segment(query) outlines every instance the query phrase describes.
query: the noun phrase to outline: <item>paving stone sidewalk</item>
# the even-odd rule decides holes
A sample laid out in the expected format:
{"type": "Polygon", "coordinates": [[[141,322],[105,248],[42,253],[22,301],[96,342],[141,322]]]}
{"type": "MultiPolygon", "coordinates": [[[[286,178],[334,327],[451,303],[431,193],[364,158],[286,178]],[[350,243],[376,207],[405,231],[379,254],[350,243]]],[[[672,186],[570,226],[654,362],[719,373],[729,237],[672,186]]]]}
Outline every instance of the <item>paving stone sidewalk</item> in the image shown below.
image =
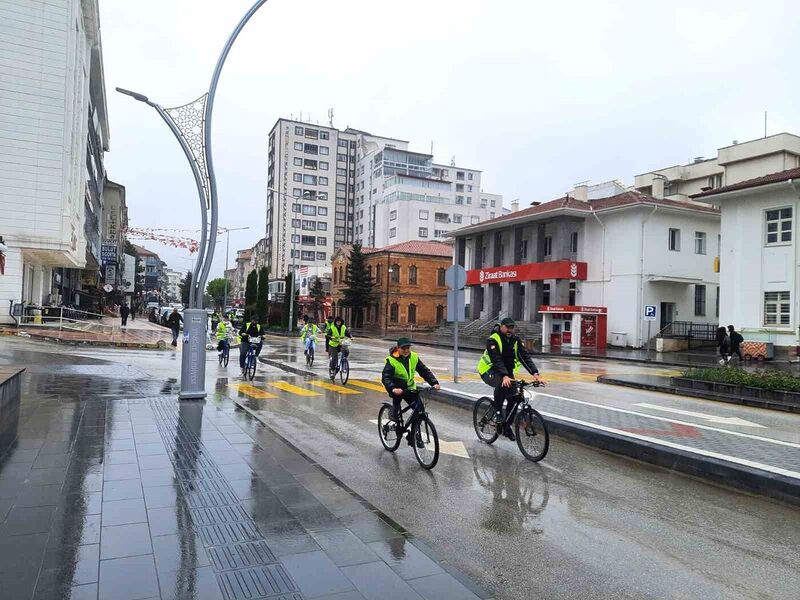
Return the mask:
{"type": "Polygon", "coordinates": [[[0,456],[0,598],[77,599],[199,598],[300,600],[306,598],[337,600],[388,599],[439,600],[489,597],[420,542],[248,414],[236,410],[221,387],[209,402],[177,402],[174,382],[148,382],[146,374],[130,367],[114,375],[105,367],[89,365],[56,374],[35,370],[25,375],[20,409],[5,418],[4,450],[0,456]]]}

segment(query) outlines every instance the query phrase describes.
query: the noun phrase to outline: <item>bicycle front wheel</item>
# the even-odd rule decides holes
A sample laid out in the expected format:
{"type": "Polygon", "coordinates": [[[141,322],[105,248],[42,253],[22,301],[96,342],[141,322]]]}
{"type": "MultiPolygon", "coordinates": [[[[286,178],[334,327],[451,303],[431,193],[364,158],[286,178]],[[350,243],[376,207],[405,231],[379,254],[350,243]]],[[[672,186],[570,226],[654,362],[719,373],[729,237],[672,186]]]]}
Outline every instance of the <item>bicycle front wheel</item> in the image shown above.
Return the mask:
{"type": "Polygon", "coordinates": [[[230,350],[227,344],[224,348],[223,353],[223,366],[226,367],[228,366],[230,355],[230,350]]]}
{"type": "Polygon", "coordinates": [[[307,367],[311,367],[313,365],[314,359],[314,350],[312,345],[308,350],[306,356],[307,367]]]}
{"type": "Polygon", "coordinates": [[[478,438],[483,442],[487,444],[492,444],[498,437],[498,433],[497,426],[494,421],[495,412],[492,399],[488,397],[482,397],[475,403],[473,411],[473,421],[474,429],[478,438]]]}
{"type": "Polygon", "coordinates": [[[433,424],[427,416],[420,416],[413,426],[411,434],[413,442],[414,453],[420,465],[425,469],[429,470],[435,467],[438,461],[439,455],[439,441],[437,432],[433,424]]]}
{"type": "Polygon", "coordinates": [[[247,370],[247,377],[251,382],[254,378],[256,370],[256,363],[257,361],[255,357],[251,357],[247,370]]]}
{"type": "Polygon", "coordinates": [[[219,364],[222,365],[224,361],[224,353],[225,355],[224,347],[223,349],[219,354],[219,364]]]}
{"type": "Polygon", "coordinates": [[[543,459],[547,453],[549,448],[549,434],[545,423],[540,413],[531,407],[525,407],[517,414],[514,424],[514,431],[519,449],[526,458],[532,461],[537,462],[543,459]]]}
{"type": "Polygon", "coordinates": [[[397,431],[398,423],[390,419],[391,405],[384,403],[379,411],[378,420],[378,430],[380,439],[382,444],[387,451],[394,452],[399,447],[402,437],[397,431]]]}
{"type": "Polygon", "coordinates": [[[349,366],[349,360],[345,358],[342,358],[341,362],[339,375],[342,385],[344,385],[348,382],[349,378],[350,371],[349,366]]]}

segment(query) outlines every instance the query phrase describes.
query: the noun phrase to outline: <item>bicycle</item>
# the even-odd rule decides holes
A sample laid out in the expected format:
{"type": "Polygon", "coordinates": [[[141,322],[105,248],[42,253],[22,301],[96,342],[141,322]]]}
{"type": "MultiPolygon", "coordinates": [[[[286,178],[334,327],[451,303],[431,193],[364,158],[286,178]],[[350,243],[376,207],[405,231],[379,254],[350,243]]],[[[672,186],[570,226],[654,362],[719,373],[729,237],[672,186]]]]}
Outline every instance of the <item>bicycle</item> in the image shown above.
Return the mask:
{"type": "Polygon", "coordinates": [[[228,340],[224,339],[223,341],[222,339],[223,345],[222,351],[218,353],[219,364],[227,368],[229,362],[230,350],[230,344],[228,340]]]}
{"type": "Polygon", "coordinates": [[[258,343],[251,342],[247,353],[245,357],[245,367],[243,372],[243,376],[251,381],[254,379],[257,361],[256,351],[258,347],[258,343]]]}
{"type": "Polygon", "coordinates": [[[495,423],[495,411],[491,397],[482,397],[475,403],[473,411],[473,423],[478,439],[487,444],[492,444],[507,427],[511,427],[513,422],[513,430],[517,444],[522,454],[529,460],[537,462],[545,457],[549,448],[549,433],[544,420],[539,412],[531,406],[530,402],[535,395],[525,388],[545,386],[544,382],[538,381],[513,381],[512,385],[517,391],[506,399],[506,408],[507,414],[502,423],[495,423]],[[508,409],[513,403],[513,407],[509,412],[508,409]]]}
{"type": "Polygon", "coordinates": [[[439,454],[439,440],[437,432],[425,409],[424,403],[422,399],[423,394],[428,392],[433,388],[427,387],[420,387],[418,400],[402,409],[397,421],[390,418],[393,405],[389,402],[384,402],[379,410],[378,419],[378,433],[384,448],[390,452],[396,451],[402,440],[403,435],[407,434],[417,460],[422,467],[427,470],[433,469],[438,462],[439,454]],[[402,416],[409,411],[413,412],[405,425],[402,416]]]}
{"type": "Polygon", "coordinates": [[[335,369],[329,370],[329,375],[331,382],[335,381],[336,375],[339,374],[342,385],[344,385],[348,382],[350,370],[349,363],[349,349],[351,345],[351,339],[346,338],[341,341],[341,348],[335,369]]]}
{"type": "Polygon", "coordinates": [[[307,344],[305,353],[306,357],[306,365],[312,368],[315,356],[315,352],[316,340],[312,340],[310,344],[307,344]]]}

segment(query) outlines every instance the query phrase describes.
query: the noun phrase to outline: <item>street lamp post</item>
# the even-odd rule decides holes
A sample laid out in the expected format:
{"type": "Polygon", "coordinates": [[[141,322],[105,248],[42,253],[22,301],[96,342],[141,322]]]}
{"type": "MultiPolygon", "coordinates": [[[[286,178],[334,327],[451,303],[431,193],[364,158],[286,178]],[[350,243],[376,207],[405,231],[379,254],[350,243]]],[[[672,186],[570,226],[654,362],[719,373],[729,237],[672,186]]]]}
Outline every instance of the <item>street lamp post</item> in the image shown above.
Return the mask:
{"type": "Polygon", "coordinates": [[[384,337],[388,337],[389,308],[389,289],[391,280],[391,276],[393,272],[391,265],[390,260],[391,253],[387,253],[387,263],[386,286],[385,316],[384,331],[384,337]]]}
{"type": "Polygon", "coordinates": [[[205,286],[213,259],[216,243],[208,243],[211,238],[216,238],[218,218],[218,198],[213,159],[211,129],[214,101],[221,72],[233,44],[241,31],[255,13],[268,0],[257,0],[238,23],[229,37],[220,54],[207,92],[194,101],[182,106],[166,109],[151,101],[142,94],[118,88],[118,91],[154,108],[166,123],[179,143],[191,167],[195,180],[201,207],[201,222],[202,230],[199,248],[200,259],[193,271],[192,285],[189,295],[189,308],[184,311],[184,333],[182,358],[180,399],[205,399],[205,377],[207,316],[203,307],[205,286]]]}
{"type": "Polygon", "coordinates": [[[229,262],[229,248],[230,232],[233,231],[245,230],[250,229],[250,227],[228,228],[219,227],[219,231],[224,231],[226,234],[226,251],[225,266],[223,271],[224,285],[224,293],[222,310],[224,315],[227,304],[228,282],[225,272],[227,271],[229,262]]]}

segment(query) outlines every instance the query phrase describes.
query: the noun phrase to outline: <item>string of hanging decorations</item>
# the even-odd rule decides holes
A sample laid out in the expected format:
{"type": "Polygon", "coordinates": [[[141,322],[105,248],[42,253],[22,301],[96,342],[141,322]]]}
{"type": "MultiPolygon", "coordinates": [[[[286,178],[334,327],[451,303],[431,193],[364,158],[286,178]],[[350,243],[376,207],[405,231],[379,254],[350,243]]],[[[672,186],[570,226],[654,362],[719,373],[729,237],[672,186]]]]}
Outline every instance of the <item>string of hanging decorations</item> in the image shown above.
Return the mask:
{"type": "Polygon", "coordinates": [[[129,228],[124,231],[124,235],[130,239],[134,239],[154,241],[165,245],[177,248],[187,249],[191,255],[199,251],[199,242],[193,238],[169,235],[160,232],[169,230],[158,228],[129,228]]]}

